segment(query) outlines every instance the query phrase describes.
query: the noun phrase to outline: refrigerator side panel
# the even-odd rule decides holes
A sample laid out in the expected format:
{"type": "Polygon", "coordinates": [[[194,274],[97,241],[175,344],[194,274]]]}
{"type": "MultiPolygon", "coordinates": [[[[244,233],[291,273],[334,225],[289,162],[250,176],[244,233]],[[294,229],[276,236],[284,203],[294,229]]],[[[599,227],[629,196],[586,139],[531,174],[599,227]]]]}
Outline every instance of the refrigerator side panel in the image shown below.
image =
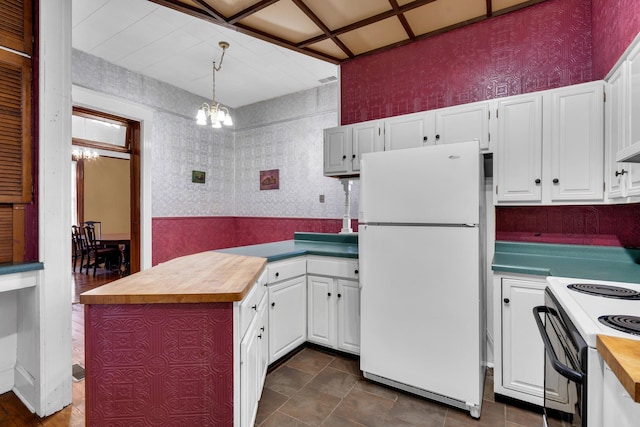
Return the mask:
{"type": "Polygon", "coordinates": [[[361,163],[361,189],[359,218],[361,222],[374,223],[386,223],[479,224],[479,187],[481,156],[477,141],[440,145],[393,151],[370,153],[364,154],[361,163]]]}
{"type": "Polygon", "coordinates": [[[459,227],[405,227],[364,225],[360,229],[361,305],[361,370],[375,375],[465,402],[480,404],[482,398],[481,357],[481,344],[478,330],[481,314],[481,301],[479,275],[479,228],[459,227]]]}

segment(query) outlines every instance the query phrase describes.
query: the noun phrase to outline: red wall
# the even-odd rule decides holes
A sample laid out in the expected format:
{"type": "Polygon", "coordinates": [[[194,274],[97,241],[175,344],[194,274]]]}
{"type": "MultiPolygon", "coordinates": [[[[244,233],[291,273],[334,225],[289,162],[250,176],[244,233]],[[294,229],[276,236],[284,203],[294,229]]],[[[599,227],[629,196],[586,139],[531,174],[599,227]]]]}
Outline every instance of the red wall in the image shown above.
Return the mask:
{"type": "MultiPolygon", "coordinates": [[[[342,219],[296,218],[262,217],[176,217],[174,218],[153,218],[152,223],[152,261],[153,265],[181,256],[209,250],[294,239],[294,232],[339,233],[342,227],[342,219]]],[[[353,219],[351,227],[357,232],[357,220],[353,219]]]]}
{"type": "Polygon", "coordinates": [[[495,216],[496,240],[573,244],[607,246],[620,246],[634,248],[640,248],[640,204],[624,204],[620,205],[567,206],[496,207],[495,216]]]}
{"type": "Polygon", "coordinates": [[[595,79],[603,79],[612,68],[628,46],[640,31],[640,0],[592,0],[593,42],[593,74],[595,79]]]}
{"type": "MultiPolygon", "coordinates": [[[[357,122],[530,92],[595,80],[592,71],[591,0],[549,0],[540,4],[377,54],[360,58],[341,65],[341,121],[343,125],[357,122]]],[[[611,0],[599,0],[608,5],[611,0]]]]}

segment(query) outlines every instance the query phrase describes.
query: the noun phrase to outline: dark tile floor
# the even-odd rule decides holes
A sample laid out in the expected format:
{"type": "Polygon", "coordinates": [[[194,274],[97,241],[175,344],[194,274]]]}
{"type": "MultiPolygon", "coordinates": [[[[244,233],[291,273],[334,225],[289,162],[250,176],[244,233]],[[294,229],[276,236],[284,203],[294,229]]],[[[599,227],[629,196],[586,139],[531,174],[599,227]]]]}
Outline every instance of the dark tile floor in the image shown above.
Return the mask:
{"type": "Polygon", "coordinates": [[[359,370],[357,359],[330,353],[311,347],[306,347],[268,374],[257,414],[256,425],[262,427],[295,427],[318,426],[345,427],[365,426],[370,427],[407,427],[411,426],[430,427],[445,427],[486,426],[497,427],[542,426],[542,418],[540,414],[494,400],[492,370],[488,371],[485,383],[485,392],[480,420],[474,419],[466,412],[373,383],[363,378],[359,370]]]}

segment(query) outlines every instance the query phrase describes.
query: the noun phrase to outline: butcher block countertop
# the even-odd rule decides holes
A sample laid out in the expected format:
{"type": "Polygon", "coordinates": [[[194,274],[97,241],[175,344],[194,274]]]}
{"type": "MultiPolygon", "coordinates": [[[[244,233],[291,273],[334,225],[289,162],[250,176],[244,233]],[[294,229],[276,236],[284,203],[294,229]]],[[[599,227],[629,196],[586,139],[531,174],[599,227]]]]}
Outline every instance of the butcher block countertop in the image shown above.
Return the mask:
{"type": "Polygon", "coordinates": [[[176,258],[148,269],[123,278],[86,292],[80,295],[80,304],[143,304],[166,303],[203,303],[240,301],[250,289],[265,267],[267,262],[266,258],[222,253],[211,251],[176,258]]]}
{"type": "Polygon", "coordinates": [[[598,351],[628,393],[634,401],[640,403],[640,341],[602,335],[597,335],[597,347],[598,351]]]}

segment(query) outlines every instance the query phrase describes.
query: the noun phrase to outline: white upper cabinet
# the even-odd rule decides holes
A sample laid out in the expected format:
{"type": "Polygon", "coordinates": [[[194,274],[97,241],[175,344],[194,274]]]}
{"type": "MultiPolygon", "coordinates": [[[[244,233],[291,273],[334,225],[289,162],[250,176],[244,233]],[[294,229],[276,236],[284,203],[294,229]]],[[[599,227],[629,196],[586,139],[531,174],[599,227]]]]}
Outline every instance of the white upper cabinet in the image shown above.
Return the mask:
{"type": "Polygon", "coordinates": [[[494,170],[497,199],[501,201],[512,201],[516,202],[529,201],[536,202],[541,200],[542,158],[542,95],[537,94],[506,98],[498,102],[497,114],[498,130],[497,151],[494,163],[494,170]]]}
{"type": "Polygon", "coordinates": [[[383,123],[376,121],[369,121],[371,122],[358,123],[350,126],[352,130],[352,141],[351,170],[354,172],[360,172],[360,161],[363,154],[370,152],[383,151],[384,147],[383,128],[384,130],[383,123]]]}
{"type": "Polygon", "coordinates": [[[435,117],[433,111],[423,112],[410,114],[389,118],[384,121],[384,151],[410,148],[414,148],[429,145],[435,145],[435,139],[434,133],[435,125],[435,117]]]}
{"type": "Polygon", "coordinates": [[[383,126],[382,122],[376,121],[371,121],[351,125],[332,128],[324,130],[324,176],[347,176],[359,174],[360,168],[360,161],[362,154],[375,151],[381,151],[384,149],[383,126]]]}
{"type": "Polygon", "coordinates": [[[544,95],[550,106],[544,110],[544,122],[549,124],[545,138],[549,143],[549,173],[545,178],[551,181],[550,202],[563,201],[599,201],[603,199],[604,185],[604,133],[603,129],[604,117],[603,109],[604,101],[602,81],[572,86],[549,91],[544,95]]]}
{"type": "Polygon", "coordinates": [[[490,118],[490,108],[493,101],[483,101],[435,110],[435,144],[442,144],[471,141],[475,140],[479,141],[481,150],[490,150],[490,144],[489,128],[490,118]]]}
{"type": "Polygon", "coordinates": [[[632,120],[634,110],[636,117],[640,117],[640,47],[632,51],[627,60],[621,62],[608,79],[606,86],[605,118],[607,197],[615,202],[624,202],[627,197],[640,195],[640,165],[636,163],[625,163],[615,161],[620,154],[629,150],[634,140],[640,140],[640,120],[632,120]]]}
{"type": "Polygon", "coordinates": [[[498,100],[497,127],[497,148],[494,160],[494,182],[496,186],[496,204],[598,203],[603,201],[604,191],[604,143],[603,82],[599,81],[498,100]]]}
{"type": "Polygon", "coordinates": [[[350,154],[351,140],[351,129],[348,127],[337,127],[324,130],[324,175],[336,175],[347,174],[349,162],[347,159],[350,154]]]}

